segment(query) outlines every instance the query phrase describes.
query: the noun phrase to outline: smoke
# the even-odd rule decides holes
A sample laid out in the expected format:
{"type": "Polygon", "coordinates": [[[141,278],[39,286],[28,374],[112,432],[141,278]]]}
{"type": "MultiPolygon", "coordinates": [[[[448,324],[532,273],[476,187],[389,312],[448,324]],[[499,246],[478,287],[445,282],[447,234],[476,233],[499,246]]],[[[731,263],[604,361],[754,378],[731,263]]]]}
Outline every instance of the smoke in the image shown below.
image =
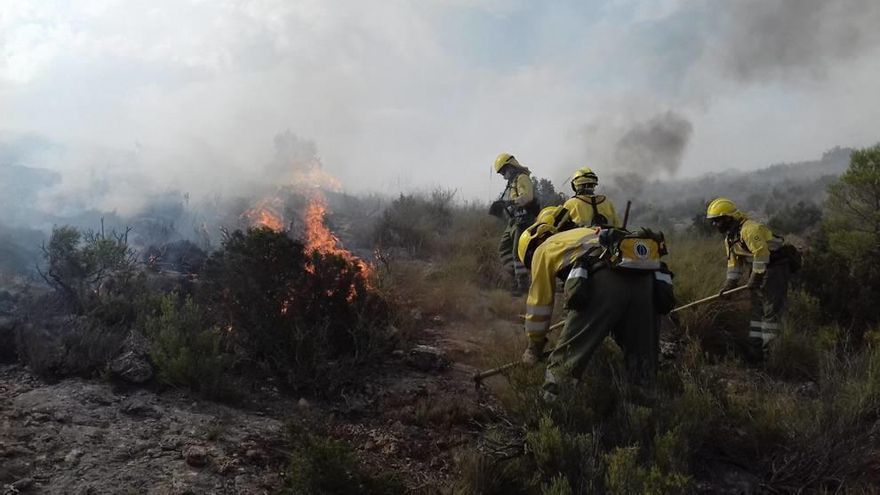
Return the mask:
{"type": "Polygon", "coordinates": [[[707,55],[719,62],[724,76],[731,76],[746,84],[774,78],[825,78],[832,67],[855,58],[876,47],[880,39],[880,2],[872,0],[740,0],[716,2],[711,5],[716,8],[718,28],[714,38],[708,38],[707,55]]]}
{"type": "Polygon", "coordinates": [[[496,196],[501,180],[489,172],[492,159],[501,151],[512,151],[539,176],[560,180],[585,163],[606,175],[629,171],[649,176],[692,173],[735,166],[756,166],[813,155],[836,144],[851,145],[876,141],[880,111],[877,105],[880,5],[876,0],[609,0],[605,2],[500,2],[496,0],[326,2],[157,0],[146,6],[117,1],[61,2],[22,0],[5,4],[0,15],[0,130],[42,135],[64,148],[23,166],[50,170],[54,181],[50,191],[43,191],[35,207],[56,212],[90,208],[130,213],[145,207],[153,196],[175,190],[197,197],[242,195],[256,187],[279,186],[289,178],[291,164],[318,163],[351,193],[441,187],[459,189],[459,199],[496,196]]]}
{"type": "Polygon", "coordinates": [[[647,175],[655,175],[656,171],[664,171],[673,174],[678,170],[693,130],[691,122],[681,115],[673,111],[668,111],[662,114],[657,115],[644,122],[636,123],[620,137],[615,146],[614,157],[615,164],[629,171],[643,172],[647,175]]]}

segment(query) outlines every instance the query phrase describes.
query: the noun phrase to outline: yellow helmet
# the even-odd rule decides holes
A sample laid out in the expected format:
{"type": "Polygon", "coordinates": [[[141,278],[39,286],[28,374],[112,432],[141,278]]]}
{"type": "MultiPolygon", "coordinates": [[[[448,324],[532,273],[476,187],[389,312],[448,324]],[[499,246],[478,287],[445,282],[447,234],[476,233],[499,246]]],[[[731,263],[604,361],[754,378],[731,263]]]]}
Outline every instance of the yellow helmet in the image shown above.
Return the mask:
{"type": "Polygon", "coordinates": [[[547,238],[561,231],[566,230],[574,226],[570,219],[570,212],[561,206],[550,206],[542,209],[538,215],[535,223],[522,232],[518,241],[517,248],[517,255],[519,259],[526,267],[530,267],[531,259],[534,252],[547,238]]]}
{"type": "Polygon", "coordinates": [[[494,163],[494,169],[496,173],[501,173],[501,169],[505,167],[503,166],[510,165],[516,167],[520,167],[518,162],[512,154],[506,153],[500,153],[497,157],[494,163]]]}
{"type": "Polygon", "coordinates": [[[572,176],[570,182],[573,191],[577,192],[578,189],[586,185],[590,185],[594,186],[598,184],[598,176],[588,167],[583,167],[576,170],[572,176]]]}
{"type": "Polygon", "coordinates": [[[741,217],[742,213],[738,209],[736,205],[730,199],[718,197],[710,202],[707,207],[706,218],[709,219],[727,216],[737,218],[741,217]]]}

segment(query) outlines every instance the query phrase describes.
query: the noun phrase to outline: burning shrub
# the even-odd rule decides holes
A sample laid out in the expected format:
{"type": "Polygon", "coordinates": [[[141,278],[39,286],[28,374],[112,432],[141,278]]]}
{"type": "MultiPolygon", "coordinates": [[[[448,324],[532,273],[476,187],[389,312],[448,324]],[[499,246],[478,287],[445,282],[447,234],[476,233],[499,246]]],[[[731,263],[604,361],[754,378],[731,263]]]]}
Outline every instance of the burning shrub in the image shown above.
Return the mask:
{"type": "Polygon", "coordinates": [[[277,375],[296,388],[331,386],[347,368],[341,362],[367,358],[381,341],[388,317],[388,308],[382,300],[367,290],[366,279],[361,266],[340,256],[313,251],[308,253],[301,242],[267,228],[231,233],[220,250],[212,254],[206,264],[203,276],[203,298],[237,349],[243,350],[246,359],[266,372],[277,375]]]}

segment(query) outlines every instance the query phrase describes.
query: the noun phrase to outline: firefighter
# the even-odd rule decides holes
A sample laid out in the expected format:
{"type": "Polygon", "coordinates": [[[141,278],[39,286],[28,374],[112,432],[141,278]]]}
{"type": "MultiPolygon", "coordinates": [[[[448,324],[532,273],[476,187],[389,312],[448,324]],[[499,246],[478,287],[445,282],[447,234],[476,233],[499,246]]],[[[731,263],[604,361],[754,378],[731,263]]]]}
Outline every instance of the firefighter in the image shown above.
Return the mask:
{"type": "Polygon", "coordinates": [[[571,187],[575,195],[566,201],[563,206],[570,211],[572,221],[579,226],[621,227],[621,223],[613,204],[605,195],[595,195],[595,189],[598,184],[597,175],[588,167],[583,167],[576,170],[570,180],[571,187]]]}
{"type": "Polygon", "coordinates": [[[657,371],[659,348],[659,315],[670,312],[674,302],[672,294],[672,274],[658,258],[666,252],[662,237],[649,232],[634,235],[619,229],[601,229],[597,227],[580,227],[556,233],[551,228],[543,227],[539,223],[527,230],[520,240],[518,255],[531,267],[532,280],[527,299],[525,328],[529,343],[522,357],[524,364],[532,365],[542,360],[554,306],[555,278],[565,278],[564,306],[568,311],[563,329],[555,347],[549,355],[543,388],[545,400],[554,401],[562,382],[580,378],[594,352],[606,336],[611,334],[624,352],[627,367],[636,380],[651,379],[657,371]]]}
{"type": "Polygon", "coordinates": [[[507,185],[499,200],[494,203],[490,212],[500,216],[499,210],[503,211],[503,215],[507,218],[508,224],[502,235],[499,245],[499,255],[505,270],[513,279],[513,294],[522,295],[529,285],[529,276],[528,269],[516,258],[517,242],[522,231],[534,222],[539,209],[529,169],[521,165],[512,154],[500,153],[494,163],[494,171],[507,179],[507,185]]]}
{"type": "Polygon", "coordinates": [[[725,234],[725,243],[727,255],[727,273],[726,280],[720,291],[721,295],[738,286],[747,266],[751,269],[747,285],[751,289],[752,299],[752,311],[749,336],[751,344],[757,355],[762,358],[769,342],[778,335],[782,328],[781,322],[785,310],[790,271],[789,261],[783,248],[783,239],[773,234],[769,228],[763,224],[748,218],[731,200],[724,198],[716,198],[708,204],[706,217],[719,232],[725,234]]]}

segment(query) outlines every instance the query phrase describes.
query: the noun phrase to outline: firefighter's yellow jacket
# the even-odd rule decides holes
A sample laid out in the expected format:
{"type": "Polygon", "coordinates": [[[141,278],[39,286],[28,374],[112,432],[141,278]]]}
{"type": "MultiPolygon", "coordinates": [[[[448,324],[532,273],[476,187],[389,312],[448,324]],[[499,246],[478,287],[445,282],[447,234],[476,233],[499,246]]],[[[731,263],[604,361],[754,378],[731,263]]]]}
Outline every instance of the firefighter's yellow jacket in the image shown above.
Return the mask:
{"type": "MultiPolygon", "coordinates": [[[[601,250],[599,243],[599,228],[577,228],[552,235],[535,250],[531,264],[531,282],[526,303],[525,328],[528,337],[533,340],[540,340],[544,338],[549,329],[553,308],[557,274],[573,265],[577,259],[593,250],[598,254],[601,250]]],[[[569,276],[577,276],[574,270],[584,270],[576,267],[569,276]]]]}
{"type": "Polygon", "coordinates": [[[761,223],[745,218],[735,232],[727,237],[725,241],[727,250],[727,280],[739,280],[747,263],[751,263],[751,273],[764,273],[770,261],[771,254],[782,246],[782,239],[774,235],[768,227],[761,223]]]}
{"type": "Polygon", "coordinates": [[[563,207],[570,212],[570,217],[575,224],[581,227],[590,227],[592,224],[594,213],[592,202],[595,201],[596,205],[596,211],[605,217],[608,222],[607,226],[621,227],[621,223],[612,202],[605,196],[601,195],[576,195],[565,202],[563,207]]]}
{"type": "Polygon", "coordinates": [[[523,208],[535,199],[534,186],[527,171],[523,171],[516,176],[509,184],[502,198],[504,200],[513,202],[516,207],[523,208]]]}

